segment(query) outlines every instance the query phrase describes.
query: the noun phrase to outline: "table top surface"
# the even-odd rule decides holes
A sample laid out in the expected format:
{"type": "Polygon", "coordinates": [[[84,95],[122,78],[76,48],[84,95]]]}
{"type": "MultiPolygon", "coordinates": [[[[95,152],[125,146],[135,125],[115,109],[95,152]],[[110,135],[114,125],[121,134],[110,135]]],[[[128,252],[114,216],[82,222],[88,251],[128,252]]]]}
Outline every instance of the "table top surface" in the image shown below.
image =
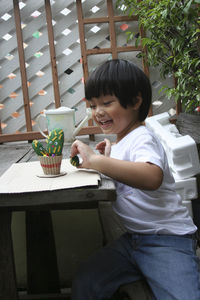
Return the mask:
{"type": "MultiPolygon", "coordinates": [[[[89,186],[73,188],[61,189],[50,191],[42,191],[19,193],[1,193],[0,198],[0,210],[6,209],[14,211],[16,210],[39,209],[56,209],[93,208],[97,207],[99,201],[114,201],[116,196],[115,187],[113,181],[106,177],[102,176],[99,186],[89,186]]],[[[0,173],[4,174],[13,163],[30,162],[38,160],[37,156],[33,150],[30,143],[14,143],[12,144],[0,145],[0,173]]],[[[70,145],[65,145],[63,151],[63,156],[67,158],[69,155],[70,145]]]]}

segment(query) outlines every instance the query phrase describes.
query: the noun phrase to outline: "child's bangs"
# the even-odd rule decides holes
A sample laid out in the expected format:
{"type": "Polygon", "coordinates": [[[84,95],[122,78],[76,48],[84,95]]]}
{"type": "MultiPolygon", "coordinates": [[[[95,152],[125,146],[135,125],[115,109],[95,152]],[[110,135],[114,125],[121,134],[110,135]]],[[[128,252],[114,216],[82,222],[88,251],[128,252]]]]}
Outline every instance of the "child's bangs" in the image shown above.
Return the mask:
{"type": "Polygon", "coordinates": [[[85,87],[85,95],[87,100],[91,100],[91,98],[97,98],[101,96],[111,95],[115,95],[115,93],[117,86],[116,82],[111,81],[107,78],[100,78],[97,80],[93,81],[92,79],[88,81],[85,87]]]}

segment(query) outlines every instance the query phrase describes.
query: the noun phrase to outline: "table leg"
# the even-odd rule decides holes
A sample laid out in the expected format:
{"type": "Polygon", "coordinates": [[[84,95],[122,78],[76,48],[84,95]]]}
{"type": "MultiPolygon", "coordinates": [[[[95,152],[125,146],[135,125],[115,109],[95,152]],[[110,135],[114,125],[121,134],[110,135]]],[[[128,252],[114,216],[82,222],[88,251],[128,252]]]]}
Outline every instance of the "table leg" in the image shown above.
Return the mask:
{"type": "Polygon", "coordinates": [[[26,229],[27,251],[27,292],[30,294],[53,293],[59,293],[60,291],[59,279],[57,263],[56,251],[53,230],[51,215],[51,211],[26,211],[26,229]]]}
{"type": "Polygon", "coordinates": [[[0,212],[0,300],[14,300],[18,299],[17,293],[17,289],[16,278],[14,262],[13,249],[12,241],[11,228],[11,218],[12,212],[8,212],[4,211],[6,212],[0,212]]]}

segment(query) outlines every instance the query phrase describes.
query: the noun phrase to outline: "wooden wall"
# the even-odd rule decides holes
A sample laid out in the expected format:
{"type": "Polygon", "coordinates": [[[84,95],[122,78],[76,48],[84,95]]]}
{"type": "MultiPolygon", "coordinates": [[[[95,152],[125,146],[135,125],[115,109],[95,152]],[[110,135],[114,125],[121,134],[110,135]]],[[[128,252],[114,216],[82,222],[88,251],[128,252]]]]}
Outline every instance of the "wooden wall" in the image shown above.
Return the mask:
{"type": "MultiPolygon", "coordinates": [[[[36,117],[47,109],[65,106],[76,109],[76,123],[79,123],[85,114],[86,104],[84,100],[84,83],[89,73],[99,64],[109,59],[118,57],[132,60],[149,74],[148,68],[141,59],[137,59],[137,53],[145,50],[140,47],[136,48],[134,41],[128,43],[126,39],[126,31],[133,31],[137,34],[143,34],[138,28],[136,16],[128,17],[124,15],[123,8],[116,9],[116,1],[87,0],[83,1],[79,0],[58,1],[52,0],[30,0],[26,1],[12,0],[0,0],[0,7],[1,14],[0,21],[0,129],[0,142],[23,140],[30,140],[42,137],[38,131],[36,117]]],[[[154,99],[153,109],[155,113],[167,111],[172,107],[172,103],[166,100],[164,96],[158,92],[162,82],[156,70],[150,68],[150,76],[152,83],[154,99]]],[[[81,130],[80,134],[90,134],[100,132],[90,121],[89,127],[81,130]]],[[[46,127],[45,121],[43,125],[45,131],[46,127]]],[[[168,77],[167,81],[172,80],[168,77]]]]}

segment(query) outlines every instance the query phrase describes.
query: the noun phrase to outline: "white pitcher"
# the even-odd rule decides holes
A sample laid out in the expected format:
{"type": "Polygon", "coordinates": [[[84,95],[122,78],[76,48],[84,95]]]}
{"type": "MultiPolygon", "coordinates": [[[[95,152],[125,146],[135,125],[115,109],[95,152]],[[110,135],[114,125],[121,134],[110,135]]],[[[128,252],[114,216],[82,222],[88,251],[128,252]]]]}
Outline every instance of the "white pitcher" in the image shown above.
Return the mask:
{"type": "Polygon", "coordinates": [[[84,125],[91,117],[92,116],[90,107],[89,109],[88,107],[86,111],[86,116],[76,128],[75,125],[75,110],[67,107],[60,107],[56,109],[45,110],[43,114],[39,115],[36,119],[39,130],[42,135],[47,138],[47,137],[41,129],[40,127],[39,120],[41,117],[45,117],[47,122],[47,126],[48,132],[49,132],[56,128],[60,128],[63,129],[64,133],[64,141],[67,142],[72,142],[79,131],[84,125]]]}

